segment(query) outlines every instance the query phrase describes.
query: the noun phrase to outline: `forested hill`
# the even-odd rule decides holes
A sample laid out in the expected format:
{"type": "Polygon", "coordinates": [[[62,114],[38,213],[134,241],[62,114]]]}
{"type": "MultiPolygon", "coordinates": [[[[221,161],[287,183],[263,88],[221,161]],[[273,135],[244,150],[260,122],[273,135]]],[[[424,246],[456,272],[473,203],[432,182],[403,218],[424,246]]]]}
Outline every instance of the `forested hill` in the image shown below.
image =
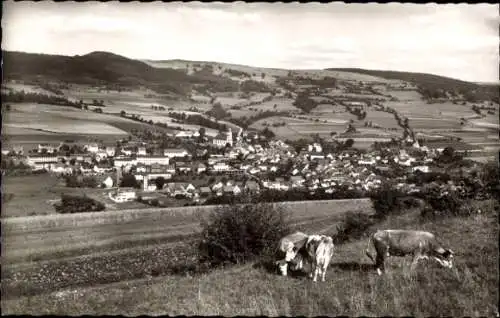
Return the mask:
{"type": "Polygon", "coordinates": [[[107,52],[94,52],[81,56],[68,56],[26,53],[21,52],[3,51],[3,73],[4,79],[41,80],[50,80],[68,83],[99,85],[119,85],[127,87],[146,86],[160,93],[171,93],[183,95],[189,92],[193,84],[218,85],[228,85],[229,79],[207,75],[188,75],[184,71],[166,68],[155,68],[143,62],[107,52]]]}

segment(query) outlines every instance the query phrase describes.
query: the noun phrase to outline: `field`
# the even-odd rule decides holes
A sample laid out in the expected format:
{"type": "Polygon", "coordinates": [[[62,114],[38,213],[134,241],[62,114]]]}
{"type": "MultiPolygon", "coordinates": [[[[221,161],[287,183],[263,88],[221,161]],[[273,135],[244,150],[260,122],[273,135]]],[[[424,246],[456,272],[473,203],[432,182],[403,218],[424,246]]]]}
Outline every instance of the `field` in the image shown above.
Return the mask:
{"type": "Polygon", "coordinates": [[[432,130],[443,130],[458,129],[461,127],[460,123],[458,119],[452,120],[445,119],[441,118],[429,118],[413,117],[409,117],[410,127],[416,131],[423,130],[427,131],[432,130]]]}
{"type": "Polygon", "coordinates": [[[2,90],[24,91],[27,93],[36,93],[48,95],[55,95],[54,93],[33,85],[24,84],[20,83],[3,83],[2,86],[2,90]]]}
{"type": "MultiPolygon", "coordinates": [[[[9,128],[20,128],[24,130],[29,130],[32,134],[37,131],[67,134],[86,134],[90,131],[97,135],[126,135],[127,133],[115,127],[111,123],[118,121],[124,121],[124,119],[106,115],[99,115],[94,113],[90,113],[67,107],[62,107],[46,105],[27,104],[12,105],[12,110],[6,113],[3,118],[4,134],[8,135],[13,133],[9,128]]],[[[18,135],[21,132],[17,131],[18,135]]]]}
{"type": "MultiPolygon", "coordinates": [[[[23,296],[33,296],[70,287],[74,288],[129,280],[171,273],[176,261],[182,261],[184,257],[190,258],[195,257],[190,243],[199,229],[199,219],[215,207],[188,207],[184,208],[132,210],[16,218],[7,218],[2,220],[3,243],[2,272],[2,299],[13,299],[23,296]]],[[[316,201],[283,203],[289,211],[291,222],[300,228],[314,230],[330,230],[342,217],[346,212],[353,211],[371,213],[371,201],[364,199],[358,200],[316,201]]]]}
{"type": "MultiPolygon", "coordinates": [[[[95,188],[70,188],[66,187],[63,180],[49,174],[41,174],[39,175],[13,176],[3,177],[2,184],[2,193],[9,199],[2,202],[2,217],[23,217],[37,215],[47,215],[56,213],[52,204],[60,199],[61,194],[86,195],[104,203],[109,211],[125,207],[130,208],[143,208],[148,206],[137,202],[115,204],[107,195],[108,190],[95,188]]],[[[103,181],[106,176],[100,177],[103,181]]]]}
{"type": "Polygon", "coordinates": [[[365,120],[366,121],[371,121],[372,123],[384,128],[396,128],[401,131],[401,127],[397,124],[397,122],[394,117],[394,115],[386,112],[372,110],[368,108],[367,112],[367,116],[365,120]]]}
{"type": "MultiPolygon", "coordinates": [[[[325,282],[314,283],[302,276],[282,277],[265,264],[252,263],[201,274],[185,274],[186,270],[172,265],[173,259],[194,258],[189,249],[174,239],[175,230],[170,237],[172,241],[132,247],[105,253],[101,252],[43,262],[2,266],[2,307],[4,314],[56,314],[77,315],[81,314],[140,315],[212,315],[233,316],[237,315],[292,316],[386,316],[498,316],[498,219],[493,210],[493,201],[482,202],[484,214],[463,218],[453,218],[432,222],[421,222],[416,211],[410,211],[373,226],[372,231],[378,228],[417,228],[434,232],[456,253],[455,270],[446,270],[431,262],[421,261],[414,275],[409,273],[409,259],[392,258],[387,263],[388,274],[378,277],[363,252],[366,247],[366,239],[352,241],[337,246],[325,282]]],[[[332,233],[335,222],[330,216],[342,210],[367,210],[360,205],[327,203],[324,209],[314,208],[297,210],[298,204],[290,206],[299,230],[332,233]]],[[[67,227],[62,232],[46,231],[31,234],[21,231],[15,234],[7,230],[6,241],[11,251],[14,247],[13,240],[20,244],[19,236],[26,236],[25,248],[41,238],[47,242],[48,238],[65,235],[67,227]]],[[[84,237],[95,237],[96,232],[118,233],[108,224],[88,229],[81,227],[79,234],[67,243],[80,241],[84,237]]],[[[157,213],[161,220],[155,222],[156,226],[149,226],[154,234],[170,218],[174,218],[176,224],[188,224],[191,216],[183,217],[175,213],[168,216],[157,213]]],[[[132,222],[122,222],[118,228],[139,241],[141,230],[132,226],[132,222]]],[[[186,225],[184,243],[190,245],[186,225]]],[[[140,216],[135,222],[143,225],[140,216]]],[[[125,247],[123,234],[119,239],[125,247]]]]}

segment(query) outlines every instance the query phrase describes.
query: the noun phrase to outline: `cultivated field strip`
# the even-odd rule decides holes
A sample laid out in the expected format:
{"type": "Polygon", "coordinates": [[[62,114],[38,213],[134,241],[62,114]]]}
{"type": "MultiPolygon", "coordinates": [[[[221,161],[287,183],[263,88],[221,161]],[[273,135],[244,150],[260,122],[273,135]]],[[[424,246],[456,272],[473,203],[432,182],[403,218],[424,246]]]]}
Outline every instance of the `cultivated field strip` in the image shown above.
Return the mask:
{"type": "MultiPolygon", "coordinates": [[[[31,217],[35,219],[49,219],[49,222],[31,223],[29,218],[19,218],[5,219],[3,227],[4,238],[3,263],[12,263],[23,261],[49,259],[53,257],[78,254],[80,250],[90,251],[94,249],[101,250],[122,245],[128,247],[138,244],[142,246],[145,242],[156,242],[175,241],[186,235],[193,235],[199,231],[200,215],[206,215],[206,211],[181,208],[173,211],[163,209],[149,210],[144,213],[131,213],[135,218],[119,217],[115,223],[111,223],[109,216],[104,215],[105,222],[98,219],[90,219],[78,220],[82,215],[63,215],[59,217],[66,219],[71,216],[75,216],[78,222],[76,226],[67,225],[60,227],[54,227],[50,221],[58,222],[57,216],[31,217]],[[5,221],[12,221],[27,220],[28,225],[24,224],[20,226],[5,221]],[[42,224],[46,227],[35,226],[31,231],[28,226],[32,224],[42,224]]],[[[319,201],[302,203],[293,202],[285,207],[290,213],[291,220],[296,224],[308,224],[310,218],[314,221],[331,218],[332,214],[341,215],[347,211],[369,209],[369,201],[365,200],[346,201],[342,200],[319,201]],[[331,213],[333,208],[336,213],[331,213]]],[[[110,213],[116,216],[120,211],[110,213]]]]}
{"type": "MultiPolygon", "coordinates": [[[[207,215],[218,206],[204,206],[202,207],[186,207],[164,208],[157,208],[133,210],[126,210],[99,212],[94,212],[59,215],[57,214],[36,216],[5,218],[2,219],[2,232],[6,234],[27,231],[45,231],[49,229],[61,229],[65,228],[69,229],[79,227],[102,225],[109,225],[124,224],[128,222],[140,222],[140,220],[148,222],[152,222],[164,220],[172,221],[177,218],[186,218],[199,215],[207,215]]],[[[332,213],[342,213],[353,209],[370,209],[371,205],[369,199],[358,199],[352,200],[349,199],[345,200],[333,200],[301,201],[276,203],[275,206],[284,206],[295,215],[308,214],[313,211],[315,215],[328,215],[332,213]]]]}

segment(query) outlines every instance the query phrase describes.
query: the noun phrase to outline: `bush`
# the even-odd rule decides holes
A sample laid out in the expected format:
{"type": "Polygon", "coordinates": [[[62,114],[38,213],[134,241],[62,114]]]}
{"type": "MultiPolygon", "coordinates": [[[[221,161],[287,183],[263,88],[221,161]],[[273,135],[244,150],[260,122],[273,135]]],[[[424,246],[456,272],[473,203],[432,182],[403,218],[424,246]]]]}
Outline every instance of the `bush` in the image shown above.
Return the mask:
{"type": "Polygon", "coordinates": [[[96,188],[98,184],[97,179],[93,176],[78,176],[74,174],[63,177],[65,178],[66,186],[76,188],[74,187],[79,187],[96,188]]]}
{"type": "Polygon", "coordinates": [[[228,264],[238,264],[262,258],[270,257],[275,253],[276,244],[282,237],[290,232],[286,213],[283,209],[264,203],[248,204],[222,206],[212,212],[207,219],[202,219],[201,224],[202,231],[199,249],[200,262],[212,267],[228,264]]]}
{"type": "Polygon", "coordinates": [[[442,193],[436,189],[432,189],[425,193],[425,198],[427,203],[421,211],[421,216],[425,218],[432,218],[454,216],[462,216],[470,215],[469,210],[464,208],[465,201],[461,199],[458,193],[452,192],[447,191],[442,193]]]}
{"type": "Polygon", "coordinates": [[[337,233],[332,236],[335,244],[343,243],[354,239],[358,239],[362,237],[367,231],[370,226],[374,224],[374,222],[370,216],[365,213],[359,212],[354,213],[350,213],[346,215],[342,223],[337,228],[337,233]]]}
{"type": "Polygon", "coordinates": [[[480,175],[481,181],[484,186],[484,190],[494,196],[494,198],[499,199],[500,187],[499,167],[498,163],[493,162],[489,162],[484,165],[480,175]]]}
{"type": "Polygon", "coordinates": [[[88,212],[103,211],[105,208],[104,204],[91,198],[84,196],[82,197],[70,195],[64,195],[64,193],[61,197],[61,203],[55,205],[55,208],[58,213],[73,213],[88,212]]]}
{"type": "Polygon", "coordinates": [[[375,216],[378,218],[384,218],[390,214],[394,213],[399,211],[401,206],[398,199],[404,195],[401,192],[395,189],[386,186],[377,191],[371,195],[371,199],[375,210],[375,216]]]}

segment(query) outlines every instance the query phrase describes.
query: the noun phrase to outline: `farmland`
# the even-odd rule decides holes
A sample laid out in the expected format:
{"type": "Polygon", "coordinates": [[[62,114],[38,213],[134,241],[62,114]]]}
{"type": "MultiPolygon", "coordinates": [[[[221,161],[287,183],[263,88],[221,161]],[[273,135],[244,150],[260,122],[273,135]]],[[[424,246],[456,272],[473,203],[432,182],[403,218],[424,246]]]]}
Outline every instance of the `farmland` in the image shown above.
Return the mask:
{"type": "MultiPolygon", "coordinates": [[[[103,114],[66,107],[38,104],[33,104],[24,103],[11,105],[12,110],[4,114],[2,120],[2,139],[5,144],[21,144],[28,148],[36,147],[37,143],[52,142],[61,142],[67,139],[78,141],[86,142],[97,139],[113,144],[119,139],[127,136],[132,129],[141,129],[149,126],[143,123],[137,122],[115,115],[103,114]]],[[[165,131],[171,132],[171,130],[161,128],[165,131]]]]}
{"type": "MultiPolygon", "coordinates": [[[[315,316],[320,315],[379,316],[383,315],[400,316],[408,315],[423,316],[447,315],[490,316],[497,314],[498,280],[498,259],[492,256],[498,253],[498,223],[494,215],[494,202],[482,202],[485,214],[461,218],[452,218],[431,222],[422,222],[414,209],[393,217],[372,228],[414,228],[416,223],[420,229],[435,232],[457,253],[454,270],[446,270],[430,262],[422,262],[413,276],[408,273],[408,260],[394,258],[388,261],[388,274],[379,278],[362,252],[366,247],[366,239],[351,241],[337,246],[325,283],[314,284],[304,277],[280,277],[271,269],[258,263],[239,265],[202,274],[186,274],[185,261],[196,257],[195,252],[174,240],[153,245],[130,247],[112,252],[88,254],[80,257],[68,257],[48,262],[2,266],[2,308],[5,313],[62,314],[73,315],[86,314],[167,315],[218,315],[315,316]],[[175,258],[181,264],[174,267],[175,258]],[[36,281],[36,285],[26,283],[36,281]]],[[[313,207],[307,215],[301,212],[294,213],[298,228],[305,231],[321,231],[332,234],[334,220],[319,217],[326,214],[313,207]]],[[[359,205],[345,207],[345,203],[334,204],[336,209],[361,209],[359,205]]],[[[28,245],[36,239],[31,237],[28,245]]]]}
{"type": "MultiPolygon", "coordinates": [[[[104,203],[109,211],[119,208],[122,204],[117,204],[111,201],[106,193],[110,190],[103,189],[81,188],[72,188],[66,187],[63,180],[49,174],[18,176],[4,176],[2,182],[2,192],[7,200],[2,201],[2,213],[3,217],[22,217],[38,215],[47,215],[56,213],[52,203],[58,202],[62,194],[86,195],[104,203]]],[[[125,204],[129,208],[136,208],[147,207],[146,205],[136,202],[125,204]]],[[[102,181],[106,177],[101,177],[102,181]]]]}

